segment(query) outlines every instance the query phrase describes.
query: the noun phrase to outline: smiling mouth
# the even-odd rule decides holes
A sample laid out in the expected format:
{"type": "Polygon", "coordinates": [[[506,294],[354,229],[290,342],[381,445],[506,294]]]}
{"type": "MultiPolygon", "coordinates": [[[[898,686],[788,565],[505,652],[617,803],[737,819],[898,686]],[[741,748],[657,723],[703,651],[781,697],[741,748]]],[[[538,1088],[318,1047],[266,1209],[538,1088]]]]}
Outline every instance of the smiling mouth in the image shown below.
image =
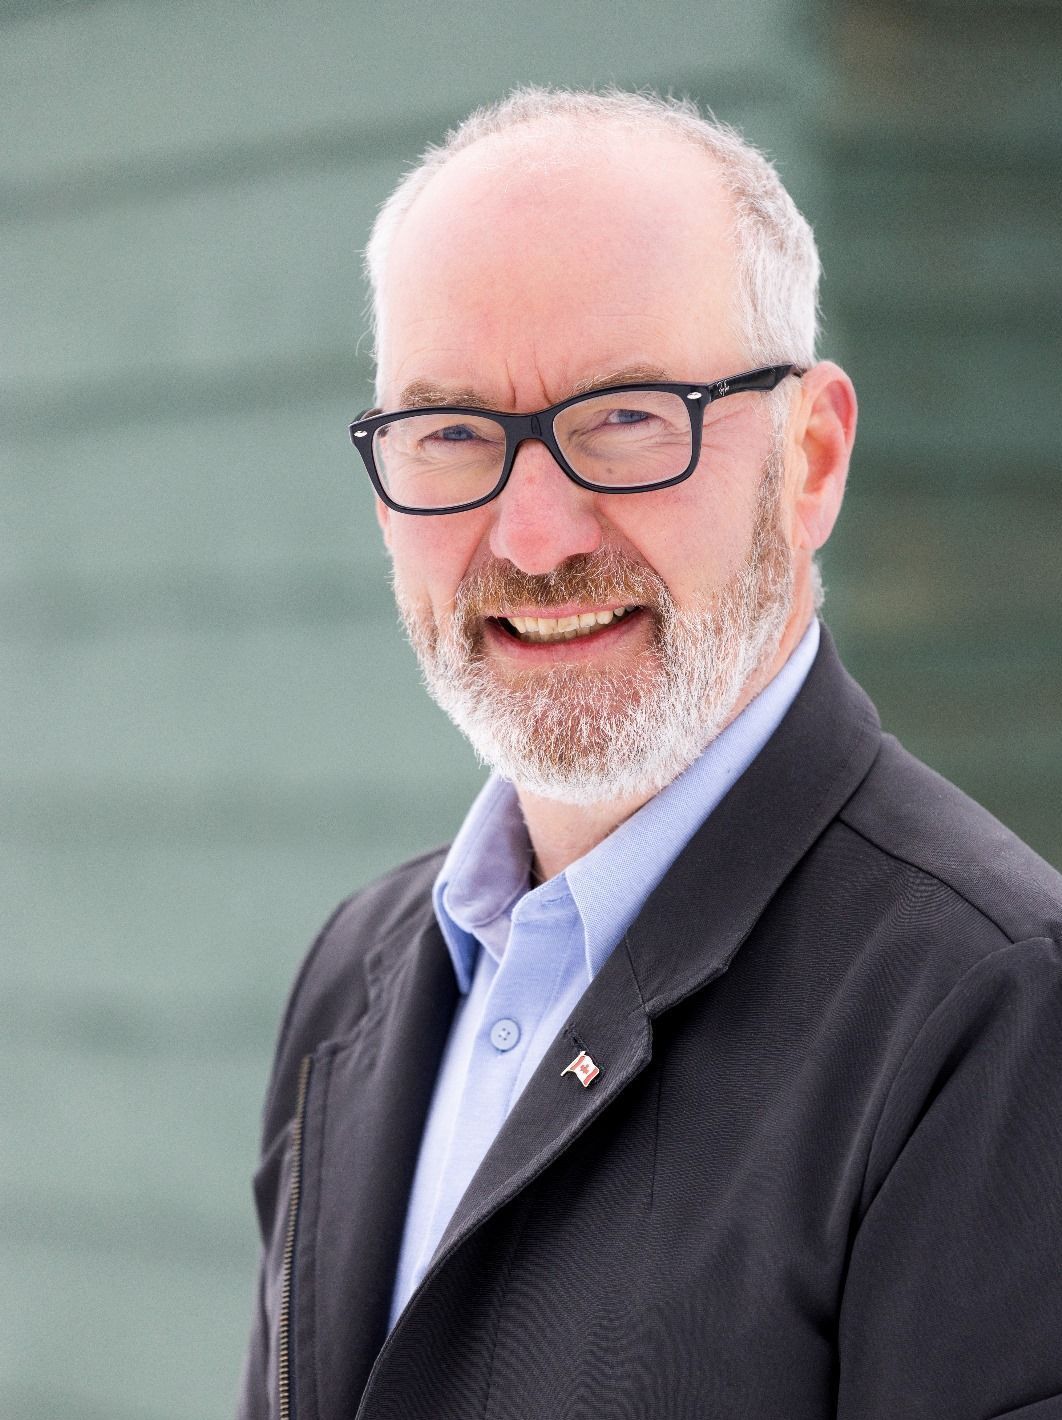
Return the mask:
{"type": "Polygon", "coordinates": [[[516,616],[494,618],[498,624],[518,641],[530,643],[555,643],[594,636],[626,615],[639,609],[637,604],[608,610],[560,617],[532,617],[516,616]]]}

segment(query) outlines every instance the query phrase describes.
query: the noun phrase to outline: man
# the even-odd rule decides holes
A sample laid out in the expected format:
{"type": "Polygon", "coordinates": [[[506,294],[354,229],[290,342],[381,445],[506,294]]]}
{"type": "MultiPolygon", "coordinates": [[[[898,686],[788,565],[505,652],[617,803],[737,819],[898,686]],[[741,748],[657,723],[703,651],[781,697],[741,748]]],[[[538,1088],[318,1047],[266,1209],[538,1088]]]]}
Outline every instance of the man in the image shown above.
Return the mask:
{"type": "Polygon", "coordinates": [[[762,156],[688,107],[639,96],[524,91],[468,120],[401,185],[381,214],[368,249],[378,331],[378,408],[350,430],[374,485],[399,606],[431,692],[495,771],[450,848],[406,865],[341,905],[309,954],[285,1016],[267,1106],[256,1192],[264,1245],[259,1306],[244,1381],[244,1417],[487,1417],[868,1420],[1062,1416],[1062,880],[992,819],[888,739],[819,625],[816,560],[839,511],[857,415],[850,379],[814,354],[817,257],[811,232],[762,156]]]}

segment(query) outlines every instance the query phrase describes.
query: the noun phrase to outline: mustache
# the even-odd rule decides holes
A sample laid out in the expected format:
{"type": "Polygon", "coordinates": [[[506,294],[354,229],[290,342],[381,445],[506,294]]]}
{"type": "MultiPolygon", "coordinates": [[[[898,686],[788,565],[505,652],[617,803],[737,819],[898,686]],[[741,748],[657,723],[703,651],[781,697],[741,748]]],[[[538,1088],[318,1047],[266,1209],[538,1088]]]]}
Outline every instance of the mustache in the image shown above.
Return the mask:
{"type": "Polygon", "coordinates": [[[671,605],[671,596],[662,578],[648,566],[610,547],[590,553],[573,555],[546,574],[529,574],[507,561],[498,559],[476,568],[463,579],[457,591],[454,606],[457,624],[467,629],[477,620],[535,606],[545,610],[574,602],[597,603],[616,602],[661,611],[671,605]]]}

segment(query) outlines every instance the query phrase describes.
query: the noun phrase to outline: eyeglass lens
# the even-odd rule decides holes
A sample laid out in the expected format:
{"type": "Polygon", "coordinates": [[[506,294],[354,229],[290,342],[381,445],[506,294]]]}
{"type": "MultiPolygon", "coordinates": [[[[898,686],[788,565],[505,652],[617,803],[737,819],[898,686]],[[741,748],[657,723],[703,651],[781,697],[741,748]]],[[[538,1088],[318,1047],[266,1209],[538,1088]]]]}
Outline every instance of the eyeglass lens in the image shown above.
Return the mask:
{"type": "MultiPolygon", "coordinates": [[[[566,462],[582,478],[607,490],[666,481],[687,469],[692,453],[691,420],[684,398],[671,392],[628,390],[584,399],[557,413],[552,430],[566,462]]],[[[490,417],[427,412],[382,425],[374,434],[373,451],[377,471],[388,495],[402,506],[416,508],[446,507],[475,502],[493,491],[504,465],[506,442],[504,427],[490,417]]]]}

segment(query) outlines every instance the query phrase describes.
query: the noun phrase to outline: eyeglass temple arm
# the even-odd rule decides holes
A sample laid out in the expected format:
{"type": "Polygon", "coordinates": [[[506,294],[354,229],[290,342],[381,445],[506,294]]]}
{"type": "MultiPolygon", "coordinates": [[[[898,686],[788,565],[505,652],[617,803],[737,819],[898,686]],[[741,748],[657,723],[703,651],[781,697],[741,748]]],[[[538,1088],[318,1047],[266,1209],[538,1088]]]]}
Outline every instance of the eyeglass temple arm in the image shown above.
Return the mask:
{"type": "Polygon", "coordinates": [[[806,370],[793,364],[783,364],[756,369],[736,378],[724,379],[706,387],[709,402],[733,394],[750,391],[772,391],[790,374],[800,377],[806,370]]]}

